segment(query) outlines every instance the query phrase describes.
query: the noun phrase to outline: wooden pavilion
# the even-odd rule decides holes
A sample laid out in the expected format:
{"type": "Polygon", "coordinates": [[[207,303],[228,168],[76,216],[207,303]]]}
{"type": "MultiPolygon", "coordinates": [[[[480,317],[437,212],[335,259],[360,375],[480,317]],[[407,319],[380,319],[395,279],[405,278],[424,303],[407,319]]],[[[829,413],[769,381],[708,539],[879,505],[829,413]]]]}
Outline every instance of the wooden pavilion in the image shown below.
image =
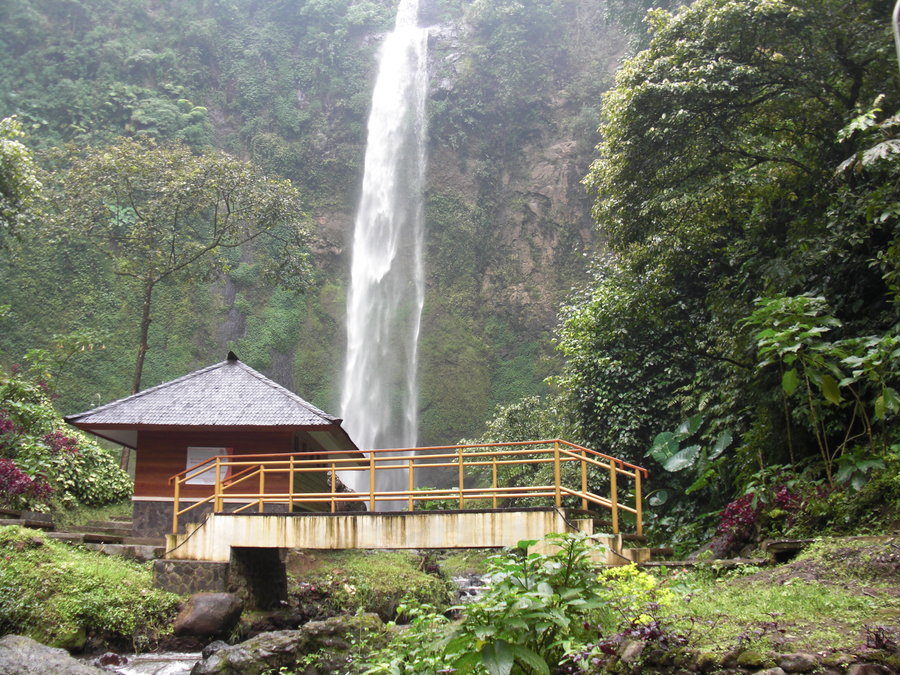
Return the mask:
{"type": "MultiPolygon", "coordinates": [[[[321,457],[324,463],[331,452],[359,450],[341,425],[342,420],[329,415],[240,361],[230,351],[226,360],[130,396],[82,413],[65,417],[67,422],[87,432],[136,450],[135,485],[133,501],[133,531],[136,536],[157,537],[170,530],[173,505],[173,488],[169,478],[214,456],[255,455],[261,456],[288,453],[309,453],[309,459],[321,457]]],[[[188,480],[181,490],[181,501],[200,501],[213,493],[216,480],[215,471],[211,469],[188,480]]],[[[288,492],[287,475],[274,476],[269,489],[288,492]]],[[[301,488],[309,492],[324,492],[324,485],[312,484],[301,488]]],[[[237,508],[244,502],[234,499],[230,506],[237,508]]]]}

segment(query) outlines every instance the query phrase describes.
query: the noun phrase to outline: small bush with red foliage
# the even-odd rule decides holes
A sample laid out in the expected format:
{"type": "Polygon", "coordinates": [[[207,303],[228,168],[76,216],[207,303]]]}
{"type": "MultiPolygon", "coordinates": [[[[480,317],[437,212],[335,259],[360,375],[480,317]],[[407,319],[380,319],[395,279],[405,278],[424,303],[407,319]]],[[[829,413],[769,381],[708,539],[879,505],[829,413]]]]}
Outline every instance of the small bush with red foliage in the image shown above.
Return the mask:
{"type": "Polygon", "coordinates": [[[0,458],[0,505],[11,508],[19,508],[28,507],[36,504],[45,504],[49,502],[54,492],[52,487],[41,477],[33,478],[20,469],[12,459],[0,458]]]}
{"type": "Polygon", "coordinates": [[[758,522],[761,511],[761,507],[755,493],[749,493],[729,503],[721,514],[720,522],[717,528],[717,535],[730,536],[733,542],[737,543],[751,540],[758,522]]]}
{"type": "Polygon", "coordinates": [[[803,496],[799,493],[791,490],[787,484],[782,484],[775,487],[773,500],[774,506],[788,513],[793,514],[800,510],[803,506],[803,496]]]}
{"type": "Polygon", "coordinates": [[[78,439],[66,435],[60,431],[56,430],[42,436],[42,439],[49,448],[54,456],[64,455],[74,455],[79,453],[78,439]]]}

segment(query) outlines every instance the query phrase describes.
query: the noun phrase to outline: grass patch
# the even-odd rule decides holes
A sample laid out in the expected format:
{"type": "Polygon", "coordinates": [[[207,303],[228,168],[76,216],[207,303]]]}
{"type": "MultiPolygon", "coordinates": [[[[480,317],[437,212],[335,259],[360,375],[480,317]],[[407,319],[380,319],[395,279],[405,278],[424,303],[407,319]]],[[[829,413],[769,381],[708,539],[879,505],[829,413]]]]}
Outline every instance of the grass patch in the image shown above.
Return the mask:
{"type": "Polygon", "coordinates": [[[424,560],[414,553],[401,551],[347,551],[291,552],[287,562],[289,577],[289,592],[301,611],[310,618],[361,611],[377,613],[386,622],[396,618],[398,607],[405,598],[439,607],[446,607],[451,596],[447,581],[424,570],[424,560]]]}
{"type": "Polygon", "coordinates": [[[79,651],[89,635],[126,642],[137,651],[148,646],[155,640],[169,631],[180,596],[153,588],[150,566],[83,550],[45,537],[41,532],[16,526],[0,527],[0,633],[17,633],[26,635],[42,643],[79,651]]]}
{"type": "Polygon", "coordinates": [[[896,553],[892,543],[836,539],[817,542],[788,564],[766,569],[755,568],[723,574],[717,578],[713,567],[682,573],[666,583],[687,593],[686,605],[670,614],[679,630],[685,631],[693,624],[691,646],[722,651],[743,644],[758,642],[764,647],[787,645],[796,650],[820,650],[824,644],[836,650],[859,648],[865,641],[865,625],[896,624],[900,611],[900,593],[897,588],[896,553]]]}
{"type": "MultiPolygon", "coordinates": [[[[705,649],[712,648],[725,649],[747,641],[762,641],[770,646],[774,643],[791,642],[797,649],[815,649],[827,644],[841,650],[859,645],[864,625],[882,605],[877,599],[855,595],[820,583],[799,581],[795,583],[772,587],[762,583],[732,585],[727,582],[718,582],[698,592],[685,608],[699,629],[695,629],[692,645],[705,649]]],[[[687,629],[686,621],[680,621],[682,628],[687,629]]]]}

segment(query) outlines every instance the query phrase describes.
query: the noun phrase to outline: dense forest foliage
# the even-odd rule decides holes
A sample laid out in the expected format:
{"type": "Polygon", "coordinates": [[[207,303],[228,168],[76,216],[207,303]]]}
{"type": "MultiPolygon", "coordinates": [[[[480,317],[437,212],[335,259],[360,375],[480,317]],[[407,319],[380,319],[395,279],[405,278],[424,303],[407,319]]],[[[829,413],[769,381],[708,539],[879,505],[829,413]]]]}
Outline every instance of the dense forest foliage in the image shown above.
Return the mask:
{"type": "MultiPolygon", "coordinates": [[[[178,141],[200,153],[216,148],[295,184],[308,230],[312,276],[302,284],[274,286],[262,277],[265,254],[254,243],[232,250],[212,276],[175,275],[155,287],[143,382],[149,386],[221,359],[228,350],[328,411],[337,411],[352,220],[364,154],[365,125],[378,47],[394,18],[394,0],[314,0],[268,3],[245,0],[208,0],[201,2],[14,0],[0,5],[0,117],[15,114],[41,167],[50,172],[65,166],[57,149],[69,144],[83,160],[123,136],[165,144],[178,141]]],[[[592,248],[588,201],[578,183],[591,159],[600,102],[625,43],[621,27],[610,19],[611,9],[586,0],[473,2],[432,0],[422,3],[421,20],[431,26],[430,168],[427,200],[429,281],[422,340],[422,443],[450,442],[480,429],[487,411],[497,404],[542,391],[555,361],[549,340],[558,304],[585,269],[582,251],[592,248]]],[[[0,357],[7,365],[20,362],[30,347],[48,348],[73,330],[87,331],[106,348],[71,359],[57,379],[60,409],[69,413],[130,392],[139,331],[141,290],[117,276],[115,267],[90,241],[59,246],[55,238],[36,234],[17,243],[0,270],[0,299],[12,309],[4,325],[0,357]]],[[[44,195],[58,208],[67,198],[49,189],[44,195]]]]}
{"type": "Polygon", "coordinates": [[[566,359],[555,397],[529,399],[505,409],[490,426],[488,438],[508,437],[531,425],[525,436],[562,434],[655,469],[651,499],[665,532],[689,539],[706,533],[723,506],[733,500],[718,529],[726,548],[745,543],[762,528],[858,527],[888,504],[896,516],[898,486],[900,341],[898,317],[898,66],[889,31],[890,2],[861,1],[699,0],[675,12],[650,12],[650,45],[624,64],[604,102],[598,156],[585,181],[596,198],[593,213],[609,250],[593,262],[593,280],[563,308],[558,344],[566,359]],[[843,507],[858,489],[867,492],[859,513],[843,507]]]}
{"type": "MultiPolygon", "coordinates": [[[[886,0],[706,0],[649,11],[647,1],[433,0],[422,9],[432,33],[426,313],[422,341],[422,442],[447,442],[481,433],[483,441],[563,436],[652,469],[650,503],[661,531],[690,541],[718,530],[721,547],[735,549],[763,530],[863,527],[900,501],[898,259],[900,86],[886,0]]],[[[52,355],[60,406],[68,412],[127,393],[139,341],[141,284],[125,283],[114,243],[54,235],[68,204],[89,193],[66,174],[137,141],[204,155],[222,149],[256,169],[292,180],[302,205],[291,222],[300,272],[307,254],[311,273],[273,282],[271,264],[286,240],[236,242],[200,272],[168,275],[155,285],[144,372],[148,385],[220,359],[225,347],[326,409],[333,409],[340,364],[348,240],[364,145],[364,125],[377,44],[392,20],[394,2],[314,0],[293,3],[216,0],[195,3],[9,0],[1,8],[0,113],[18,120],[4,123],[0,159],[18,171],[4,176],[0,293],[4,310],[0,361],[9,366],[37,347],[52,355]]]]}

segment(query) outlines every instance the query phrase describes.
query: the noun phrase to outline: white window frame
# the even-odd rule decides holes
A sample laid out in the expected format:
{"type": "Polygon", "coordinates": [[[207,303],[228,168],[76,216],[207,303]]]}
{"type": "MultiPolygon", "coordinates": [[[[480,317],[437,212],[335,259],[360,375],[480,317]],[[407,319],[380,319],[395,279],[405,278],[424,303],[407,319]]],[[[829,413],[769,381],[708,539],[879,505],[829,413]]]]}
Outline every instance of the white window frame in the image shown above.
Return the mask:
{"type": "MultiPolygon", "coordinates": [[[[225,455],[230,454],[229,449],[224,447],[198,446],[187,446],[185,468],[186,470],[206,460],[219,455],[225,455]]],[[[216,480],[215,471],[215,465],[211,464],[209,469],[185,481],[187,485],[201,485],[210,486],[215,485],[216,480]]],[[[225,478],[227,476],[222,474],[221,478],[225,478]]]]}

